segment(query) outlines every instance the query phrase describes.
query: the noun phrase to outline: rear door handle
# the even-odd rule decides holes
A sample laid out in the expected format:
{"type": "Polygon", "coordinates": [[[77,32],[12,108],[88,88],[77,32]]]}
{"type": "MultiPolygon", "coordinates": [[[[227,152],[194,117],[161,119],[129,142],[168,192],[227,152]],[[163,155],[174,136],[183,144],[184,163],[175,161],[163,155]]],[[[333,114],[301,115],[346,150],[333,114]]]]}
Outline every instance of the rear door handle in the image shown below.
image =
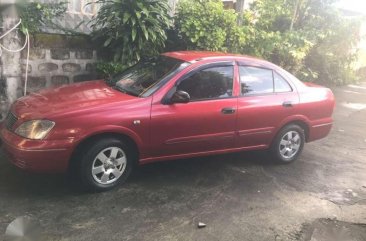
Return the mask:
{"type": "Polygon", "coordinates": [[[291,101],[286,101],[284,102],[283,102],[282,106],[285,107],[293,107],[293,105],[291,101]]]}
{"type": "Polygon", "coordinates": [[[224,108],[220,111],[224,114],[234,114],[235,113],[235,109],[230,107],[226,108],[224,108]]]}

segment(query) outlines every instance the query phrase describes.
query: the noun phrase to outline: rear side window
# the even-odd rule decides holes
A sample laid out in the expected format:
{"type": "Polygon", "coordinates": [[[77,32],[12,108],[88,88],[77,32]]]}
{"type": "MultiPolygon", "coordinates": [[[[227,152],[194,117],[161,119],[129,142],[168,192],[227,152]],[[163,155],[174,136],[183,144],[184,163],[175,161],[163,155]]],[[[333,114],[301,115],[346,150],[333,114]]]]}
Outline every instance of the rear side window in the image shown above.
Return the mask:
{"type": "Polygon", "coordinates": [[[241,66],[239,67],[240,75],[241,89],[241,93],[242,95],[253,94],[260,94],[273,93],[274,91],[272,70],[261,68],[246,66],[241,66]]]}
{"type": "Polygon", "coordinates": [[[181,90],[187,92],[190,96],[192,101],[211,99],[218,99],[231,97],[233,92],[233,66],[221,66],[219,67],[213,67],[201,70],[195,73],[191,76],[185,79],[178,85],[177,90],[181,90]]]}
{"type": "Polygon", "coordinates": [[[274,76],[274,80],[275,92],[279,93],[284,92],[291,92],[292,90],[291,86],[290,86],[286,80],[274,71],[273,72],[274,76]]]}
{"type": "Polygon", "coordinates": [[[270,69],[248,66],[239,66],[240,77],[241,89],[241,95],[261,94],[276,93],[291,92],[292,89],[288,82],[281,76],[274,71],[270,69]]]}

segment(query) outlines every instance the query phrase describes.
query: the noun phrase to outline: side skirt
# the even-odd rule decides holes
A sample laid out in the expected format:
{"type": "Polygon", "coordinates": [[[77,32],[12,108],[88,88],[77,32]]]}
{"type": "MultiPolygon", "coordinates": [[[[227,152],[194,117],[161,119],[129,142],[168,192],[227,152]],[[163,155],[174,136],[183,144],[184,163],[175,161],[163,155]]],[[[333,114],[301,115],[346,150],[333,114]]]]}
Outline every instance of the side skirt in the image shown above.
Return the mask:
{"type": "Polygon", "coordinates": [[[267,145],[260,145],[256,146],[244,147],[238,148],[234,148],[218,150],[205,152],[201,152],[184,154],[167,156],[155,157],[150,158],[146,158],[139,160],[139,164],[142,165],[155,162],[173,160],[177,159],[190,158],[202,156],[206,156],[218,154],[222,154],[238,152],[244,151],[257,150],[264,150],[269,148],[269,146],[267,145]]]}

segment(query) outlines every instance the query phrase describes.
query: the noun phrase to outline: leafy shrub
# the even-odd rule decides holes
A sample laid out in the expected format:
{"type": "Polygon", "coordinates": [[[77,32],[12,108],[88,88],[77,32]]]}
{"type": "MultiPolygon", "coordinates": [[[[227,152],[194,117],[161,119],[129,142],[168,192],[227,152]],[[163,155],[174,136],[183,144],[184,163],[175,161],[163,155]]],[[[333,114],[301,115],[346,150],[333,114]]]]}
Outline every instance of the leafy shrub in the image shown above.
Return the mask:
{"type": "Polygon", "coordinates": [[[334,0],[304,0],[300,1],[284,0],[256,0],[247,14],[245,29],[250,30],[251,35],[243,45],[243,50],[265,58],[298,75],[302,80],[319,82],[325,84],[342,84],[357,81],[353,66],[356,59],[356,53],[355,49],[359,40],[359,32],[360,26],[358,20],[349,20],[342,17],[332,4],[334,0]]]}
{"type": "Polygon", "coordinates": [[[171,19],[169,15],[169,6],[165,0],[99,0],[96,2],[102,5],[92,25],[94,30],[93,39],[98,42],[101,42],[103,47],[114,53],[114,61],[120,62],[124,65],[130,64],[138,60],[145,55],[153,55],[158,53],[164,46],[167,37],[165,32],[171,25],[171,19]]]}
{"type": "Polygon", "coordinates": [[[362,67],[357,70],[357,74],[359,77],[361,81],[365,81],[366,79],[366,67],[362,67]]]}
{"type": "Polygon", "coordinates": [[[245,40],[242,32],[237,24],[237,15],[234,10],[225,10],[221,0],[180,0],[177,9],[177,15],[175,20],[177,29],[189,49],[193,49],[217,51],[228,51],[235,52],[238,50],[240,41],[245,40]]]}
{"type": "Polygon", "coordinates": [[[357,60],[357,51],[354,50],[359,40],[359,33],[360,25],[354,21],[343,20],[338,22],[331,31],[329,31],[325,37],[319,40],[306,57],[304,63],[306,67],[312,70],[316,74],[315,78],[306,78],[310,81],[315,81],[320,83],[341,85],[358,81],[354,66],[357,60]]]}
{"type": "Polygon", "coordinates": [[[50,27],[59,28],[53,21],[55,18],[63,16],[66,11],[66,6],[67,2],[64,1],[53,3],[27,2],[20,1],[17,5],[18,10],[20,17],[22,20],[22,30],[24,33],[26,28],[28,32],[32,33],[36,32],[40,32],[42,27],[46,26],[50,27]]]}
{"type": "Polygon", "coordinates": [[[177,29],[173,28],[174,29],[169,29],[167,32],[167,39],[166,44],[164,50],[164,52],[177,51],[183,51],[188,49],[187,43],[183,40],[179,33],[177,29]]]}
{"type": "Polygon", "coordinates": [[[325,84],[343,84],[357,81],[354,67],[357,53],[355,49],[359,40],[359,30],[360,26],[358,20],[349,20],[341,16],[333,4],[336,0],[303,0],[299,1],[289,0],[255,0],[250,9],[245,11],[241,20],[241,27],[237,23],[237,14],[230,10],[225,10],[221,0],[180,0],[176,20],[176,28],[178,32],[188,49],[192,49],[220,51],[226,51],[252,55],[264,58],[284,68],[297,75],[302,80],[319,82],[325,84]]]}

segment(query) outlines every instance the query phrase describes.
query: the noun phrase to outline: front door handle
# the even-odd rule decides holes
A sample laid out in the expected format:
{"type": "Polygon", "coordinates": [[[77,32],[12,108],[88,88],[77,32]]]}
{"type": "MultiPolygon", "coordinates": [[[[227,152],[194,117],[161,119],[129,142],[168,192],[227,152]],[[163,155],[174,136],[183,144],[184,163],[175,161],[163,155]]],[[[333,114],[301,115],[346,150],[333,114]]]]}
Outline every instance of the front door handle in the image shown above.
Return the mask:
{"type": "Polygon", "coordinates": [[[291,101],[286,101],[284,102],[283,102],[282,106],[285,107],[293,107],[293,105],[291,101]]]}
{"type": "Polygon", "coordinates": [[[230,107],[226,108],[224,108],[220,111],[224,114],[234,114],[235,113],[235,109],[230,107]]]}

